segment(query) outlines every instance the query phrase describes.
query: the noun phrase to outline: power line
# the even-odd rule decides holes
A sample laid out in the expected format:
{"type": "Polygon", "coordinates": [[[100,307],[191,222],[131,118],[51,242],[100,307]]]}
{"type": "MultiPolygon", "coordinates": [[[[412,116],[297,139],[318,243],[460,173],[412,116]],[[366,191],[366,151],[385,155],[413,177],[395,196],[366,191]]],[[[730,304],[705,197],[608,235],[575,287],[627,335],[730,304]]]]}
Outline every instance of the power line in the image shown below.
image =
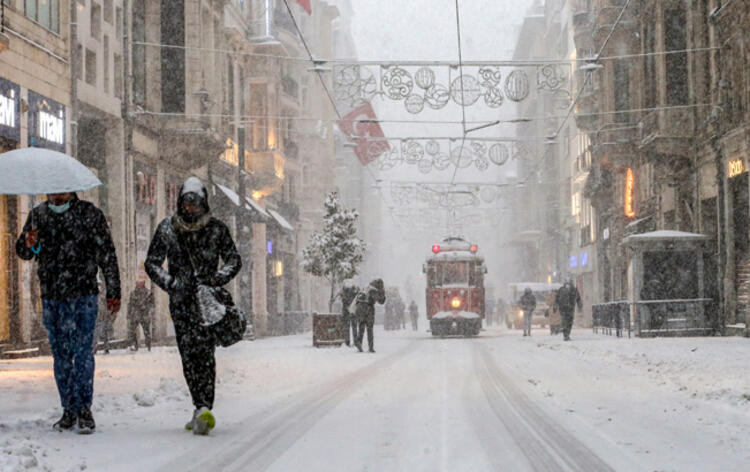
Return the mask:
{"type": "Polygon", "coordinates": [[[463,156],[463,151],[465,143],[467,131],[466,124],[466,103],[464,95],[464,83],[462,50],[461,41],[460,16],[458,0],[455,0],[456,22],[457,39],[459,63],[459,78],[461,90],[462,131],[463,130],[461,143],[458,154],[455,159],[456,161],[453,175],[450,182],[454,182],[459,166],[460,161],[463,156]]]}
{"type": "MultiPolygon", "coordinates": [[[[283,0],[289,15],[304,47],[308,54],[309,59],[313,66],[318,65],[307,43],[301,30],[298,25],[287,0],[283,0]]],[[[333,108],[340,121],[343,118],[337,107],[327,86],[319,70],[315,71],[319,79],[321,84],[324,89],[333,108]]]]}
{"type": "MultiPolygon", "coordinates": [[[[156,42],[138,41],[132,41],[131,44],[135,46],[158,47],[158,48],[190,50],[225,54],[237,56],[262,57],[291,61],[308,62],[310,57],[241,51],[230,49],[213,48],[196,46],[174,45],[156,42]]],[[[424,60],[404,60],[394,59],[360,60],[337,58],[321,59],[315,59],[318,64],[332,64],[346,66],[386,66],[391,65],[414,66],[458,66],[455,62],[439,60],[434,61],[424,60]]],[[[489,66],[506,67],[536,67],[548,65],[568,65],[583,62],[591,62],[592,58],[575,58],[571,59],[505,60],[479,60],[463,61],[463,65],[469,67],[489,66]]],[[[627,59],[643,57],[658,56],[699,52],[709,52],[722,49],[720,46],[711,47],[689,48],[677,50],[659,51],[600,57],[599,61],[627,59]]]]}

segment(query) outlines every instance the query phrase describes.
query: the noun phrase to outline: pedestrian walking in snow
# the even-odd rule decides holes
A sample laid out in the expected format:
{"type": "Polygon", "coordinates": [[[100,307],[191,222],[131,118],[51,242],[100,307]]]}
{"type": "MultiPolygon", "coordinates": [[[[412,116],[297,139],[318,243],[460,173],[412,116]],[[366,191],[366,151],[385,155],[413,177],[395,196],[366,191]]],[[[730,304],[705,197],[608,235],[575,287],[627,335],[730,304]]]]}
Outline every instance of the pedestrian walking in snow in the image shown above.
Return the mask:
{"type": "Polygon", "coordinates": [[[582,304],[579,292],[571,280],[568,280],[558,289],[554,304],[559,311],[562,319],[562,329],[565,342],[569,341],[574,315],[574,310],[577,306],[579,313],[582,308],[582,304]]]}
{"type": "Polygon", "coordinates": [[[520,306],[523,311],[523,336],[531,336],[531,324],[533,312],[536,306],[536,300],[531,288],[526,287],[520,301],[520,306]]]}
{"type": "Polygon", "coordinates": [[[356,317],[359,324],[357,336],[356,346],[361,353],[363,351],[362,346],[365,328],[367,331],[369,352],[375,353],[373,333],[375,314],[375,303],[383,304],[386,302],[385,289],[382,279],[375,279],[370,283],[368,287],[360,291],[356,299],[356,317]]]}
{"type": "Polygon", "coordinates": [[[215,419],[212,412],[215,387],[215,339],[209,327],[204,325],[196,294],[198,284],[219,287],[228,283],[241,269],[241,260],[227,226],[221,221],[211,216],[207,191],[199,179],[192,177],[185,181],[179,192],[176,213],[160,223],[150,244],[145,264],[146,271],[153,282],[169,294],[169,306],[183,367],[183,372],[195,408],[192,418],[184,428],[205,436],[215,425],[215,419]],[[162,267],[165,258],[168,263],[168,271],[162,267]],[[223,265],[219,268],[220,259],[223,265]]]}
{"type": "Polygon", "coordinates": [[[342,288],[338,296],[341,300],[342,304],[342,322],[344,334],[344,340],[346,345],[349,346],[352,342],[356,343],[357,337],[357,321],[355,320],[354,313],[350,312],[350,306],[352,309],[353,302],[358,292],[358,288],[352,284],[346,283],[342,288]]]}
{"type": "Polygon", "coordinates": [[[396,311],[397,329],[401,330],[406,328],[406,320],[405,315],[406,307],[399,294],[396,305],[396,311]]]}
{"type": "Polygon", "coordinates": [[[412,326],[412,330],[415,331],[418,329],[418,308],[416,303],[412,300],[409,306],[409,313],[411,321],[412,326]]]}
{"type": "Polygon", "coordinates": [[[70,430],[77,424],[79,433],[87,434],[94,431],[95,423],[91,411],[94,375],[94,338],[98,308],[98,293],[97,272],[102,269],[106,286],[106,305],[112,317],[120,310],[120,280],[117,259],[109,228],[103,212],[90,202],[79,199],[74,192],[47,195],[47,201],[33,208],[16,243],[16,251],[21,260],[37,259],[43,311],[42,320],[47,331],[54,362],[54,374],[64,414],[54,425],[55,430],[70,430]]]}
{"type": "Polygon", "coordinates": [[[138,335],[137,331],[139,324],[143,331],[145,342],[149,352],[151,349],[151,322],[154,316],[155,310],[155,304],[154,297],[151,291],[146,288],[145,284],[145,280],[138,280],[134,289],[130,295],[127,312],[128,330],[128,343],[131,348],[136,351],[139,349],[138,335]]]}
{"type": "Polygon", "coordinates": [[[499,325],[507,324],[507,305],[503,298],[499,297],[496,306],[496,318],[499,325]]]}
{"type": "Polygon", "coordinates": [[[98,287],[99,293],[98,300],[98,309],[94,339],[94,354],[98,349],[98,344],[102,343],[104,350],[104,354],[109,354],[110,348],[110,342],[114,333],[113,325],[114,319],[107,308],[106,299],[106,286],[100,272],[98,279],[98,287]]]}

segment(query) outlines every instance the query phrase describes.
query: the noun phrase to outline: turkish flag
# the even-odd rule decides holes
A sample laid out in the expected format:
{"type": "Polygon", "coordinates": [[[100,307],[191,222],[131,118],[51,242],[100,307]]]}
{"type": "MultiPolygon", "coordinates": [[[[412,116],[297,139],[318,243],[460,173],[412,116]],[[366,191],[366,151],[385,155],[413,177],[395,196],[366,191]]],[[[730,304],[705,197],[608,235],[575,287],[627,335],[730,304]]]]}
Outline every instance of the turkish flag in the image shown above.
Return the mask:
{"type": "Polygon", "coordinates": [[[374,110],[369,102],[365,102],[364,104],[356,108],[346,115],[338,123],[339,129],[357,143],[354,150],[355,154],[363,165],[367,165],[378,158],[382,154],[390,149],[388,142],[384,140],[371,140],[367,138],[384,138],[385,136],[375,114],[374,110]]]}
{"type": "Polygon", "coordinates": [[[312,14],[311,4],[311,0],[296,0],[299,5],[310,15],[312,14]]]}

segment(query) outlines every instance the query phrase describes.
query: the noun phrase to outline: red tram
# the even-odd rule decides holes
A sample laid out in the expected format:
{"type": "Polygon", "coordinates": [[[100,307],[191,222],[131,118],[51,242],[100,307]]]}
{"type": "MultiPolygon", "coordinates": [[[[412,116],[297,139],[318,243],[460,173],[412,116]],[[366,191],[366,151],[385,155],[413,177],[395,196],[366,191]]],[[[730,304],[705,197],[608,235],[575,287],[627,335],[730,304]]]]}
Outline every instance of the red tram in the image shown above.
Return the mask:
{"type": "Polygon", "coordinates": [[[440,244],[432,245],[432,254],[427,257],[424,271],[427,277],[426,298],[426,313],[433,336],[456,335],[476,335],[480,332],[485,314],[484,299],[484,275],[486,271],[483,258],[477,254],[478,248],[476,244],[472,244],[461,238],[449,237],[440,244]]]}

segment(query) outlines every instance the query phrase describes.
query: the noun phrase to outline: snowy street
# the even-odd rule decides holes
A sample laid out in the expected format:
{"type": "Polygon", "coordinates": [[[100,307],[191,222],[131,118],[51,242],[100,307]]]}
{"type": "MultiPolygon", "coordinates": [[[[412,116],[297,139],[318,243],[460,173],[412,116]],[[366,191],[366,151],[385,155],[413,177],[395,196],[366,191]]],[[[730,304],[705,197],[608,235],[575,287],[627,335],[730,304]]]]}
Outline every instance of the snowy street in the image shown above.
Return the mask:
{"type": "Polygon", "coordinates": [[[155,470],[289,471],[580,470],[585,471],[622,470],[696,471],[742,470],[749,459],[746,439],[750,433],[750,368],[747,363],[748,340],[737,338],[621,339],[574,330],[570,344],[537,329],[531,338],[521,338],[520,332],[489,328],[477,338],[432,338],[427,332],[376,332],[376,354],[360,354],[350,348],[313,349],[307,335],[263,339],[218,351],[217,426],[209,437],[197,437],[182,429],[192,410],[175,347],[157,348],[152,352],[113,351],[109,356],[98,355],[93,411],[98,425],[94,436],[55,432],[50,427],[60,414],[49,357],[0,362],[0,470],[108,471],[155,470]]]}

